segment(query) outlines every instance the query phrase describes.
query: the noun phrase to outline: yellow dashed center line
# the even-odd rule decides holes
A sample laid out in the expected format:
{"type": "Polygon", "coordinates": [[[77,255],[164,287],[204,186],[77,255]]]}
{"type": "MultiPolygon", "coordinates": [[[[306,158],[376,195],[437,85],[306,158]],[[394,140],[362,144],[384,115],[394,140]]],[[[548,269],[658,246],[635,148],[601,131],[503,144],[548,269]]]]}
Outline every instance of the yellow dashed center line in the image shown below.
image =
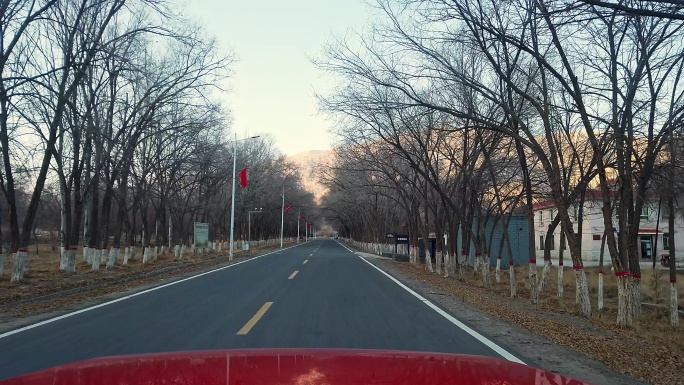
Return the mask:
{"type": "Polygon", "coordinates": [[[237,335],[246,335],[255,325],[263,316],[273,303],[274,302],[266,302],[248,322],[237,332],[237,335]]]}
{"type": "Polygon", "coordinates": [[[297,270],[295,271],[290,275],[288,279],[290,279],[290,280],[294,278],[297,274],[298,272],[297,270]]]}

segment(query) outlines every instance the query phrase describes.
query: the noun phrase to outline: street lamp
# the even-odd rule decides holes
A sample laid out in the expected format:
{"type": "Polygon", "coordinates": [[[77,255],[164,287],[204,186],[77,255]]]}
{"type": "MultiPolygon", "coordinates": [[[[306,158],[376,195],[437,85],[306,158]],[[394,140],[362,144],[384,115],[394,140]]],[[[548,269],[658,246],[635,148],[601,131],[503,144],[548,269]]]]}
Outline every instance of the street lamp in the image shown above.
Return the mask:
{"type": "Polygon", "coordinates": [[[229,260],[233,260],[234,236],[234,228],[235,206],[235,192],[236,170],[237,144],[237,142],[246,140],[251,139],[259,138],[259,135],[237,140],[237,134],[235,134],[234,148],[233,159],[233,178],[232,185],[231,208],[231,218],[230,235],[230,239],[229,260]]]}
{"type": "Polygon", "coordinates": [[[250,251],[251,251],[251,213],[260,213],[262,212],[262,208],[255,208],[255,209],[248,212],[248,243],[250,251]]]}

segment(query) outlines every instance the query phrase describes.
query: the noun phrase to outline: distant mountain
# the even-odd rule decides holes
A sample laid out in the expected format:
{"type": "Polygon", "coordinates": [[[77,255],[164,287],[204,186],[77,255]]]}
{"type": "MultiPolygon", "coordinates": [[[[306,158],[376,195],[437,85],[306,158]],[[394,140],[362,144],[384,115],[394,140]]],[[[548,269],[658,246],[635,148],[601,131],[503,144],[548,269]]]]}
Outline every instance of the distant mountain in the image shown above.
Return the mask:
{"type": "Polygon", "coordinates": [[[320,169],[332,166],[334,159],[334,154],[332,150],[311,150],[298,153],[287,157],[287,160],[296,164],[301,172],[303,187],[314,195],[317,203],[319,203],[322,196],[327,192],[327,188],[319,182],[320,169]]]}

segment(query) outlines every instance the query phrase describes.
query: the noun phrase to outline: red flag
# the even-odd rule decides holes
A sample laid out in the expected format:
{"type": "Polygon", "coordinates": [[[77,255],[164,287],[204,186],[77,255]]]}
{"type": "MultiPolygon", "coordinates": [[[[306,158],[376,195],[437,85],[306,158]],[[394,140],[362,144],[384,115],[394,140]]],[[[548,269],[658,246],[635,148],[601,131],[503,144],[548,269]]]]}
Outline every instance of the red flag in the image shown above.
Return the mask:
{"type": "Polygon", "coordinates": [[[288,204],[285,209],[285,212],[288,212],[291,208],[290,204],[289,206],[288,204]]]}
{"type": "Polygon", "coordinates": [[[247,168],[244,168],[239,174],[241,187],[244,188],[246,188],[248,183],[247,180],[247,168]]]}

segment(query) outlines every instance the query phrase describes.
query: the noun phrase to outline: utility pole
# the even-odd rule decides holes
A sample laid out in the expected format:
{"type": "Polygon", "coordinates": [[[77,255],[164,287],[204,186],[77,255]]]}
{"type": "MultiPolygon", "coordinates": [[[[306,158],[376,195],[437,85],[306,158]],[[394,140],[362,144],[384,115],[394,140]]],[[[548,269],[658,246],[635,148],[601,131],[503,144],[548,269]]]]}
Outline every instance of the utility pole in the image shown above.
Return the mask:
{"type": "Polygon", "coordinates": [[[281,217],[281,223],[280,242],[280,248],[284,247],[283,246],[284,226],[284,214],[285,210],[284,199],[284,187],[283,185],[282,192],[282,198],[281,217]]]}

